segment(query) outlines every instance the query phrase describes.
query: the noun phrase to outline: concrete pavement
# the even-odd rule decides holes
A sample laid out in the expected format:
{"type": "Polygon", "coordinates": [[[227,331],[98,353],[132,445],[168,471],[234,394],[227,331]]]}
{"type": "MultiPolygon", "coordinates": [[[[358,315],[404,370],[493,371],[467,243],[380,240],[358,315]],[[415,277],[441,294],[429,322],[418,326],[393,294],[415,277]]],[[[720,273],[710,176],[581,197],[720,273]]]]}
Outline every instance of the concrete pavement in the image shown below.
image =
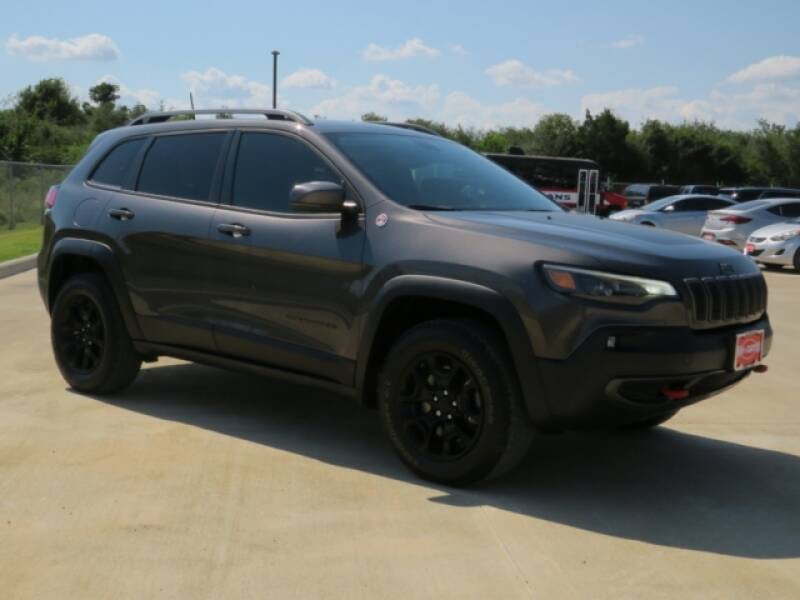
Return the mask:
{"type": "Polygon", "coordinates": [[[441,488],[415,480],[395,459],[382,435],[376,415],[329,394],[170,360],[148,365],[128,392],[112,398],[93,398],[69,392],[55,367],[49,346],[48,323],[30,272],[0,280],[0,597],[7,598],[541,598],[800,598],[800,320],[798,314],[800,274],[767,273],[776,338],[766,375],[752,377],[732,391],[683,412],[665,427],[646,435],[606,433],[541,437],[520,470],[495,484],[466,492],[441,488]]]}

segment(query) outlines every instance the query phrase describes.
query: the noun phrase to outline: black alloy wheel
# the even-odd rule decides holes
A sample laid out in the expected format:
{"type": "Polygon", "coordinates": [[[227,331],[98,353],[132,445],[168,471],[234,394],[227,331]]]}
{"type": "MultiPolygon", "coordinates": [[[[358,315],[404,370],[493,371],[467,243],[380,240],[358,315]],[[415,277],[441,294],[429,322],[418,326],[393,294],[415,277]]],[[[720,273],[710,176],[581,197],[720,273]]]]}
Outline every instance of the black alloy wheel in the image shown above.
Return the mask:
{"type": "Polygon", "coordinates": [[[99,308],[89,296],[79,294],[71,297],[67,305],[54,323],[54,339],[57,351],[64,362],[70,368],[79,372],[90,373],[97,369],[101,362],[106,343],[106,331],[99,308]]]}
{"type": "Polygon", "coordinates": [[[470,451],[479,437],[483,426],[484,414],[481,392],[469,367],[455,357],[445,352],[427,352],[418,356],[406,367],[400,381],[399,402],[396,406],[397,418],[402,424],[402,431],[407,440],[433,460],[452,460],[460,458],[470,451]]]}

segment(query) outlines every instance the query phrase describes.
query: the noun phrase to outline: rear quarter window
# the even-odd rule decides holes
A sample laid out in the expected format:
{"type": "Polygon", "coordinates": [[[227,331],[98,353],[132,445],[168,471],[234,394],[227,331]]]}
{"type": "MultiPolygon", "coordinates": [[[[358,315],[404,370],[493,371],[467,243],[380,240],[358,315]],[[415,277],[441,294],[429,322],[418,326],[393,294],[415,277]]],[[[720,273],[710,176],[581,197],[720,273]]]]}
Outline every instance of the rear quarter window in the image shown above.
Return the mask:
{"type": "Polygon", "coordinates": [[[95,169],[90,178],[91,182],[114,187],[122,187],[132,165],[134,160],[145,143],[147,138],[139,138],[123,142],[112,149],[99,164],[95,169]]]}

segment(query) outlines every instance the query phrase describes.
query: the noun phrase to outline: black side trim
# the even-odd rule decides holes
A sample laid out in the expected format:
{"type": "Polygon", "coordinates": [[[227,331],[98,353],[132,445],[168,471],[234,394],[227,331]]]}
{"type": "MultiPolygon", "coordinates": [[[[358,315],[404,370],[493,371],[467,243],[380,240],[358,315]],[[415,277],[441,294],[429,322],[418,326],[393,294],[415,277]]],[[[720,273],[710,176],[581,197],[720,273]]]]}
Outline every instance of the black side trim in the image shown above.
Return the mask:
{"type": "Polygon", "coordinates": [[[140,341],[134,341],[134,347],[140,354],[150,357],[163,355],[230,370],[259,375],[293,383],[299,385],[304,385],[326,390],[349,397],[355,398],[358,394],[354,388],[327,380],[248,362],[232,358],[174,346],[140,341]]]}

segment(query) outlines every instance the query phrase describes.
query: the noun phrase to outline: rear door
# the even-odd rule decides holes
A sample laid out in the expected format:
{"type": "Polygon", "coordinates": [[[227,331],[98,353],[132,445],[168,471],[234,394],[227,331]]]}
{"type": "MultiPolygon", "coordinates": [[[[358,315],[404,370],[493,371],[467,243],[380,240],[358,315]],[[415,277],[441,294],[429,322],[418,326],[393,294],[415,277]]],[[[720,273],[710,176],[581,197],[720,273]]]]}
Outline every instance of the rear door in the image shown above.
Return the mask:
{"type": "Polygon", "coordinates": [[[123,188],[115,193],[107,208],[108,225],[115,239],[125,281],[145,339],[152,342],[213,351],[214,343],[206,296],[209,255],[208,232],[215,209],[222,169],[222,155],[232,133],[224,131],[166,133],[149,139],[137,161],[140,165],[123,188]]]}
{"type": "MultiPolygon", "coordinates": [[[[220,352],[248,360],[316,376],[347,384],[352,384],[356,351],[355,320],[363,277],[362,256],[365,236],[363,220],[343,221],[341,214],[300,214],[289,211],[289,193],[295,184],[311,181],[343,181],[342,177],[320,153],[299,137],[279,132],[242,131],[228,161],[229,169],[224,188],[228,204],[220,206],[213,219],[211,237],[216,257],[209,296],[214,309],[215,335],[220,352]]],[[[347,194],[356,201],[354,191],[347,194]]]]}

